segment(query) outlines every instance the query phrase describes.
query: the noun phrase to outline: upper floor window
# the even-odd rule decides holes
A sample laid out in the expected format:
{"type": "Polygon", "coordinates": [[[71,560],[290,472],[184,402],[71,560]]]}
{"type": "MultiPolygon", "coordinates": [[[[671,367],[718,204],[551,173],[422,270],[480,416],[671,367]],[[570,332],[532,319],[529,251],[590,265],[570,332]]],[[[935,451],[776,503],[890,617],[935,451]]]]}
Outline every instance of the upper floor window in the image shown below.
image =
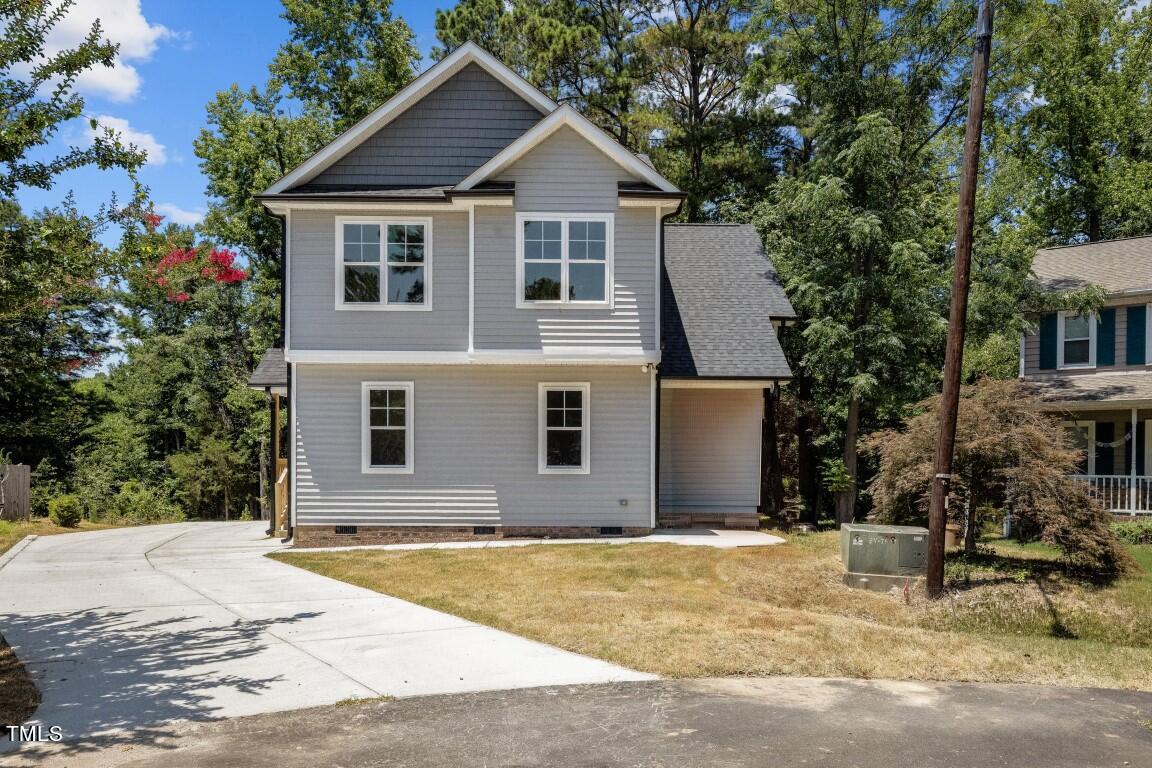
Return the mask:
{"type": "Polygon", "coordinates": [[[430,309],[428,277],[431,255],[431,219],[390,220],[363,218],[337,217],[337,309],[430,309]]]}
{"type": "Polygon", "coordinates": [[[1058,361],[1058,368],[1082,368],[1093,367],[1096,356],[1096,319],[1094,315],[1081,315],[1070,312],[1061,312],[1058,319],[1058,341],[1057,345],[1058,361]]]}
{"type": "Polygon", "coordinates": [[[611,303],[613,217],[609,215],[593,215],[539,214],[517,213],[518,307],[539,304],[559,304],[605,306],[611,303]]]}

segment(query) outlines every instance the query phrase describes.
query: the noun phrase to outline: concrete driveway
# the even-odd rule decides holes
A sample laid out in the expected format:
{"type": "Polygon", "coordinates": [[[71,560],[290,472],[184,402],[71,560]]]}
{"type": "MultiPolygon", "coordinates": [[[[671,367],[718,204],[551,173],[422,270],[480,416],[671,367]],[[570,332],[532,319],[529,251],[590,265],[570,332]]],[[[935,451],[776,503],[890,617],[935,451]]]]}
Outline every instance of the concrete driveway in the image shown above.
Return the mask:
{"type": "MultiPolygon", "coordinates": [[[[80,744],[95,735],[122,731],[125,742],[143,743],[156,725],[170,721],[227,718],[330,704],[347,699],[465,692],[538,686],[651,679],[647,675],[564,651],[279,563],[262,555],[284,547],[263,535],[264,523],[189,523],[60,535],[36,539],[0,569],[0,629],[32,672],[45,698],[34,722],[62,727],[67,741],[80,744]]],[[[0,736],[0,752],[12,747],[0,736]]]]}

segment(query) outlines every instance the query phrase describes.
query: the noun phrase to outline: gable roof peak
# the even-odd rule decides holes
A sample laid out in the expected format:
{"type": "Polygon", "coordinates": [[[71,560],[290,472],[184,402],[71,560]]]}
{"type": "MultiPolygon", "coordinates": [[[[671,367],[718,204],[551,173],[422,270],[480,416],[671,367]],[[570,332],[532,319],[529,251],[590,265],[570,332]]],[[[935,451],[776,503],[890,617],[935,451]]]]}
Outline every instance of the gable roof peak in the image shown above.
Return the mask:
{"type": "Polygon", "coordinates": [[[500,173],[563,127],[569,127],[627,171],[664,192],[679,193],[678,188],[642,159],[570,105],[562,103],[546,117],[498,153],[456,186],[456,190],[468,190],[500,173]]]}
{"type": "Polygon", "coordinates": [[[389,123],[461,70],[473,63],[480,67],[545,115],[557,110],[556,102],[474,42],[467,42],[420,74],[385,102],[268,188],[262,195],[275,195],[309,181],[389,123]]]}

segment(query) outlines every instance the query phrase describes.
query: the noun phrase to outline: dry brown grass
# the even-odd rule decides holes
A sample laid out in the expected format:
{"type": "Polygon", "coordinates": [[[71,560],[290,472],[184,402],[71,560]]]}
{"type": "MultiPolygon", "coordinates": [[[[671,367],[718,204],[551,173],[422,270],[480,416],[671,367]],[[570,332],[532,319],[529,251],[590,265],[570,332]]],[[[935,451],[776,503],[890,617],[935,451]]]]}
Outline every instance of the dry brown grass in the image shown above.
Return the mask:
{"type": "Polygon", "coordinates": [[[1130,622],[1128,599],[1144,590],[1125,584],[1098,591],[1050,579],[1017,583],[1010,578],[967,590],[947,602],[936,604],[847,589],[841,585],[836,534],[821,534],[770,548],[726,550],[668,545],[565,545],[467,550],[374,551],[276,554],[284,562],[574,651],[669,677],[789,675],[938,680],[1015,681],[1152,690],[1152,633],[1147,620],[1130,622]],[[1090,639],[1072,639],[1062,611],[1083,612],[1080,623],[1093,628],[1090,639]],[[1014,620],[1024,605],[1043,608],[1026,612],[1030,621],[1014,620]]]}
{"type": "Polygon", "coordinates": [[[40,694],[24,666],[4,640],[0,637],[0,726],[17,725],[28,719],[36,710],[41,700],[40,694]]]}

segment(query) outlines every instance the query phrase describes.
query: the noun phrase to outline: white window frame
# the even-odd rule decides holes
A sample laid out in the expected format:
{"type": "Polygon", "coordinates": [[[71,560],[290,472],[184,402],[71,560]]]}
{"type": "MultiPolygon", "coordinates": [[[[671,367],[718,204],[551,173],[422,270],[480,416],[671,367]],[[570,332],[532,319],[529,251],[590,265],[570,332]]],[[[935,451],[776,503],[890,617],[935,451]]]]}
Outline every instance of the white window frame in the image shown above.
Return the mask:
{"type": "Polygon", "coordinates": [[[1066,420],[1061,422],[1061,437],[1064,437],[1063,429],[1079,427],[1086,427],[1088,444],[1087,449],[1087,470],[1086,475],[1091,476],[1095,475],[1096,439],[1096,422],[1093,420],[1066,420]]]}
{"type": "Polygon", "coordinates": [[[1082,314],[1072,311],[1060,311],[1058,315],[1057,342],[1057,368],[1063,370],[1086,369],[1096,369],[1097,349],[1097,329],[1098,319],[1095,313],[1088,314],[1089,326],[1089,359],[1087,363],[1080,363],[1066,364],[1064,360],[1065,340],[1065,319],[1070,317],[1075,318],[1082,314]]]}
{"type": "Polygon", "coordinates": [[[590,382],[543,382],[538,384],[538,474],[590,474],[590,382]],[[564,391],[578,390],[582,392],[581,443],[581,467],[552,467],[547,465],[547,392],[559,390],[564,391]]]}
{"type": "MultiPolygon", "coordinates": [[[[339,311],[432,311],[433,217],[405,217],[401,218],[365,216],[335,216],[335,309],[339,311]],[[388,290],[387,229],[388,225],[422,225],[425,231],[424,280],[424,300],[423,304],[387,303],[388,290]],[[373,302],[344,302],[344,224],[374,224],[380,226],[380,260],[377,264],[380,270],[380,283],[381,301],[373,302]]],[[[367,265],[372,262],[359,262],[367,265]]]]}
{"type": "Polygon", "coordinates": [[[516,308],[527,309],[537,307],[614,308],[614,213],[574,213],[518,212],[515,217],[516,231],[516,308]],[[524,221],[559,221],[561,225],[561,288],[559,300],[534,301],[524,299],[524,274],[525,268],[524,245],[524,221]],[[604,222],[606,231],[605,299],[601,301],[576,301],[568,299],[569,277],[569,225],[570,221],[604,222]]]}
{"type": "Polygon", "coordinates": [[[362,460],[361,472],[365,474],[412,474],[414,470],[414,425],[415,419],[414,382],[362,382],[361,438],[362,460]],[[405,390],[405,466],[371,466],[370,393],[375,390],[405,390]]]}

